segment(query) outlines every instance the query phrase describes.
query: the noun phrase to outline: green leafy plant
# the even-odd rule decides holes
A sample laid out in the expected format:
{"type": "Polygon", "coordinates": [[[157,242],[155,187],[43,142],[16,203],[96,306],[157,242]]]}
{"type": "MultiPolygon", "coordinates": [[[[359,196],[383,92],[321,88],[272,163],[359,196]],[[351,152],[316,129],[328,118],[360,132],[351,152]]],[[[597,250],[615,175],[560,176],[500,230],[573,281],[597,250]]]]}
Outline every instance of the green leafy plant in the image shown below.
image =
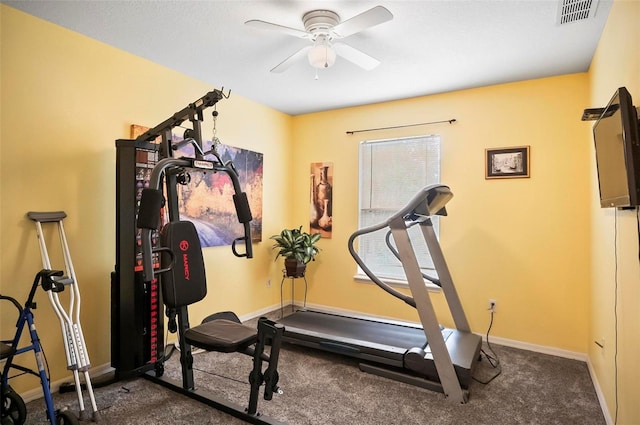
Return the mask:
{"type": "Polygon", "coordinates": [[[286,259],[295,259],[301,263],[306,264],[313,260],[320,251],[316,244],[321,238],[321,233],[310,234],[302,231],[302,225],[298,228],[292,229],[284,229],[278,234],[269,237],[275,241],[272,249],[278,249],[276,259],[282,256],[286,259]]]}

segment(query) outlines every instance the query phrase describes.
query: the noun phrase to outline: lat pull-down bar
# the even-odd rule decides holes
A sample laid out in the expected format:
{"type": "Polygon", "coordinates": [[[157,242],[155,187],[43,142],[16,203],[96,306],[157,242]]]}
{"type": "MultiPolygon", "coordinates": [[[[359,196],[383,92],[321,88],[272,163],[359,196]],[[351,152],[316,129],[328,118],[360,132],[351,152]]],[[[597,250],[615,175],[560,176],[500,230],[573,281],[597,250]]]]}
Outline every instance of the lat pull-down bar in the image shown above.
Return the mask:
{"type": "Polygon", "coordinates": [[[235,239],[232,244],[232,252],[239,257],[253,258],[250,228],[250,223],[252,216],[246,193],[242,192],[237,174],[231,166],[212,161],[201,160],[190,158],[166,158],[158,162],[152,171],[148,189],[143,190],[138,214],[137,227],[142,229],[143,259],[143,271],[145,281],[151,281],[153,277],[152,240],[152,232],[160,227],[160,211],[164,202],[162,191],[163,176],[170,170],[182,169],[186,168],[204,171],[225,172],[231,179],[235,193],[233,197],[236,212],[239,222],[243,224],[244,230],[244,236],[235,239]],[[236,242],[245,242],[245,253],[239,253],[236,248],[236,242]]]}
{"type": "Polygon", "coordinates": [[[136,138],[136,140],[141,141],[150,142],[163,135],[165,131],[169,130],[180,125],[186,120],[195,121],[193,120],[203,121],[202,111],[206,108],[214,105],[223,98],[229,98],[230,91],[226,96],[221,90],[215,89],[181,110],[175,113],[169,118],[136,138]]]}

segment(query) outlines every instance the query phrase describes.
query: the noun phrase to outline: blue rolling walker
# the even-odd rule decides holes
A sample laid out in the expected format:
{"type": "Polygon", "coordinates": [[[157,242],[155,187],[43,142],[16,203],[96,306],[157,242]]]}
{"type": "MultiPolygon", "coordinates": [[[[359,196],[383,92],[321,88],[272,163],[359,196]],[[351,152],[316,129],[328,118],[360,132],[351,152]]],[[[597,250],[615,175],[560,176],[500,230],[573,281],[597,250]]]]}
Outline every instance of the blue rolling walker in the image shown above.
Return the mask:
{"type": "Polygon", "coordinates": [[[70,425],[79,424],[78,418],[70,412],[63,410],[55,411],[50,386],[41,345],[36,329],[32,310],[36,307],[33,300],[38,286],[47,291],[62,292],[68,278],[63,277],[63,271],[49,270],[44,269],[37,273],[25,305],[21,306],[15,298],[0,295],[0,300],[8,300],[17,308],[19,315],[16,325],[16,333],[13,341],[0,341],[0,360],[7,360],[0,376],[1,384],[1,400],[2,406],[1,425],[19,425],[24,423],[26,419],[26,409],[24,401],[10,386],[8,382],[10,369],[15,369],[27,374],[31,374],[39,377],[41,382],[46,406],[47,417],[51,425],[70,425]],[[14,363],[15,356],[28,352],[33,350],[38,368],[37,372],[31,369],[14,363]],[[25,328],[29,331],[31,341],[30,345],[19,347],[20,339],[25,328]]]}

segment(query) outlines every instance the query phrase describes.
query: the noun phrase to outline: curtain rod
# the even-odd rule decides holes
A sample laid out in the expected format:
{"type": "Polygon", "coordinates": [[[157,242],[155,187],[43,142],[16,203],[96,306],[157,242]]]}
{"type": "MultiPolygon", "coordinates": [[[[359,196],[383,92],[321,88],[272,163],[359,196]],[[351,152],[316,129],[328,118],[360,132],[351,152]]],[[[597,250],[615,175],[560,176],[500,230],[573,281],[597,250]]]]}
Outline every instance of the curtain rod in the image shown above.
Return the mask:
{"type": "Polygon", "coordinates": [[[347,131],[346,130],[346,134],[351,135],[356,133],[365,132],[384,130],[401,128],[426,125],[441,123],[445,123],[447,122],[450,124],[456,122],[456,119],[450,119],[446,120],[429,122],[413,124],[395,126],[378,128],[366,129],[347,131]]]}

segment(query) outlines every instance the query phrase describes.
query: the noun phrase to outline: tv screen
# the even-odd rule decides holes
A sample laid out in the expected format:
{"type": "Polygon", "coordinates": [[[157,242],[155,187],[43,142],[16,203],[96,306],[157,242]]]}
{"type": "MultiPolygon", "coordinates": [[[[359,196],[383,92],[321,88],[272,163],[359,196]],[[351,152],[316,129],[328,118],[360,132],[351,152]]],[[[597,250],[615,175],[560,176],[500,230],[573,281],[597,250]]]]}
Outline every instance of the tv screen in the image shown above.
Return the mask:
{"type": "Polygon", "coordinates": [[[639,206],[640,198],[640,142],[638,126],[638,116],[630,95],[626,88],[621,87],[616,92],[593,127],[593,134],[594,138],[601,207],[606,208],[611,207],[624,208],[639,206]]]}

